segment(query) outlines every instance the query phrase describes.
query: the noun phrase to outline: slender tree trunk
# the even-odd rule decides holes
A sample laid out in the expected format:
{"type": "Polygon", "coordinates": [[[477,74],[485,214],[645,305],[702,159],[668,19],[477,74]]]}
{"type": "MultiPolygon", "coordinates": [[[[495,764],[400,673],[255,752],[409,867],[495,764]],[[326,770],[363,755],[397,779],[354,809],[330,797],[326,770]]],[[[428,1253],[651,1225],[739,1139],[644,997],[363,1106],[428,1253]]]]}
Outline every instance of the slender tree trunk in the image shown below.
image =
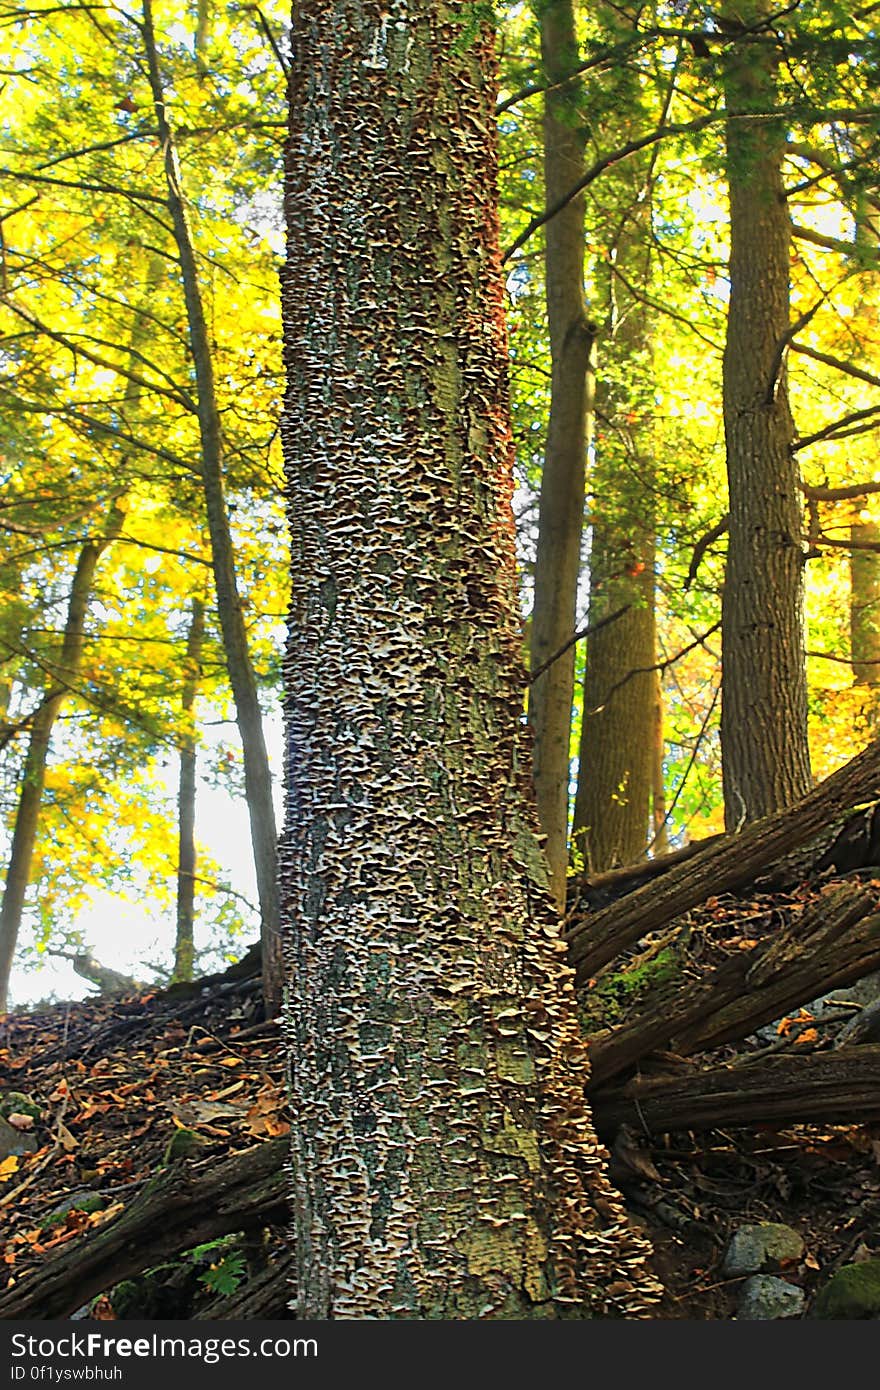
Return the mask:
{"type": "Polygon", "coordinates": [[[496,204],[492,33],[461,0],[415,0],[390,8],[357,0],[301,0],[294,13],[287,189],[288,253],[282,296],[288,388],[283,425],[292,539],[292,606],[286,663],[287,813],[282,862],[291,980],[287,1025],[292,1081],[292,1148],[299,1318],[542,1318],[642,1311],[654,1293],[641,1238],[628,1228],[605,1173],[583,1098],[586,1057],[578,1035],[571,982],[538,841],[521,710],[523,683],[513,554],[511,446],[496,204]]]}
{"type": "Polygon", "coordinates": [[[656,766],[657,704],[656,660],[653,406],[651,400],[651,339],[649,311],[629,287],[650,284],[650,208],[645,171],[636,167],[621,177],[617,213],[621,224],[609,257],[605,280],[606,328],[597,371],[597,416],[601,419],[591,488],[590,623],[597,623],[615,609],[630,605],[619,619],[589,639],[585,666],[577,790],[574,810],[573,843],[588,872],[598,872],[639,859],[646,852],[656,766]]]}
{"type": "Polygon", "coordinates": [[[655,686],[652,750],[652,815],[651,819],[652,829],[651,849],[654,857],[665,855],[669,850],[669,836],[667,818],[667,805],[664,760],[665,750],[663,686],[659,670],[655,673],[655,686]]]}
{"type": "Polygon", "coordinates": [[[585,671],[578,782],[575,802],[573,841],[587,872],[598,872],[639,859],[646,852],[654,771],[656,704],[655,662],[656,636],[654,601],[653,536],[639,537],[636,529],[642,522],[636,517],[624,552],[618,523],[609,532],[598,520],[594,523],[590,565],[591,583],[590,622],[595,622],[626,603],[633,605],[619,620],[589,638],[585,671]]]}
{"type": "Polygon", "coordinates": [[[76,682],[81,665],[87,609],[99,558],[118,534],[124,519],[124,511],[119,502],[114,502],[104,536],[86,542],[80,551],[71,587],[61,652],[50,683],[33,718],[23,770],[0,914],[0,1010],[6,1010],[9,983],[31,870],[45,780],[47,759],[53,727],[67,695],[76,682]]]}
{"type": "Polygon", "coordinates": [[[0,632],[0,731],[8,715],[10,702],[18,668],[20,642],[26,610],[21,598],[21,575],[17,567],[10,563],[0,561],[0,590],[3,594],[2,628],[0,632]]]}
{"type": "Polygon", "coordinates": [[[243,750],[245,785],[260,907],[264,990],[267,1011],[274,1014],[280,1006],[283,972],[277,878],[277,844],[271,777],[257,689],[238,589],[234,552],[225,497],[222,428],[215,386],[212,354],[202,302],[195,253],[184,201],[180,171],[158,63],[150,0],[143,0],[143,33],[159,139],[164,155],[169,208],[181,271],[197,391],[198,416],[201,445],[201,466],[218,610],[226,660],[243,750]]]}
{"type": "MultiPolygon", "coordinates": [[[[855,547],[850,554],[850,628],[851,658],[854,684],[864,686],[880,686],[880,553],[855,547]]],[[[880,526],[875,522],[859,522],[850,527],[851,540],[855,543],[880,543],[880,526]]]]}
{"type": "MultiPolygon", "coordinates": [[[[584,297],[584,198],[578,196],[546,225],[545,285],[552,370],[550,411],[541,486],[531,639],[531,666],[536,669],[566,643],[575,627],[583,518],[585,461],[592,392],[591,358],[594,336],[584,297]]],[[[534,733],[533,776],[553,895],[561,908],[566,889],[571,733],[575,654],[573,646],[530,686],[528,718],[534,733]]],[[[549,207],[567,194],[582,174],[584,145],[581,83],[571,77],[579,62],[572,0],[539,0],[535,7],[540,19],[543,68],[549,87],[544,99],[544,159],[545,197],[549,207]]]]}
{"type": "MultiPolygon", "coordinates": [[[[781,174],[786,135],[779,122],[749,119],[749,112],[772,110],[776,88],[772,52],[756,45],[732,46],[725,73],[728,120],[726,134],[730,214],[730,298],[723,372],[724,415],[730,507],[729,542],[722,610],[723,661],[721,738],[726,826],[729,830],[791,804],[810,788],[806,685],[802,623],[801,513],[785,361],[789,316],[790,223],[781,174]]],[[[769,0],[743,0],[725,8],[730,24],[751,25],[770,12],[769,0]]]]}
{"type": "Polygon", "coordinates": [[[194,913],[196,857],[195,832],[196,784],[196,736],[192,718],[199,685],[201,653],[204,635],[204,605],[200,596],[193,596],[185,662],[185,676],[181,699],[184,728],[179,763],[178,802],[178,857],[175,958],[172,982],[190,981],[193,977],[194,955],[194,913]]]}

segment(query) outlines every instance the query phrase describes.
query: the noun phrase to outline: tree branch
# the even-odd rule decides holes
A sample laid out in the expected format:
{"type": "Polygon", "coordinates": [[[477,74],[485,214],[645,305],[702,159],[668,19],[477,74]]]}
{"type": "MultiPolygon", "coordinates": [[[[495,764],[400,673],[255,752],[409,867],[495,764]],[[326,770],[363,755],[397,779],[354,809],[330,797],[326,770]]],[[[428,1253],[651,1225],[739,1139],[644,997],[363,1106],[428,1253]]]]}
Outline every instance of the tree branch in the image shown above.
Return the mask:
{"type": "Polygon", "coordinates": [[[695,545],[688,571],[682,591],[687,592],[696,577],[700,564],[708,548],[727,531],[729,524],[729,512],[725,512],[716,524],[698,540],[695,545]]]}

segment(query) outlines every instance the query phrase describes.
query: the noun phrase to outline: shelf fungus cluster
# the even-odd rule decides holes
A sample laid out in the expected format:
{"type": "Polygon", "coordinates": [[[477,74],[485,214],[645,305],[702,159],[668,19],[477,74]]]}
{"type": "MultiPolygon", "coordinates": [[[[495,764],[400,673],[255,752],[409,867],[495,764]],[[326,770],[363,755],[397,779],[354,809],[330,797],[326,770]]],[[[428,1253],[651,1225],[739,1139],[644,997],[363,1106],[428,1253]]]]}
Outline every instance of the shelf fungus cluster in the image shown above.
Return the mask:
{"type": "Polygon", "coordinates": [[[470,1318],[646,1315],[657,1293],[643,1239],[627,1225],[582,1097],[587,1064],[575,1021],[572,979],[546,885],[529,790],[510,502],[511,460],[496,215],[490,34],[467,21],[475,6],[422,0],[301,0],[295,8],[287,184],[288,258],[282,281],[288,388],[283,423],[293,555],[293,592],[285,673],[287,815],[281,855],[289,985],[285,1019],[295,1110],[292,1141],[298,1316],[323,1318],[470,1318]]]}

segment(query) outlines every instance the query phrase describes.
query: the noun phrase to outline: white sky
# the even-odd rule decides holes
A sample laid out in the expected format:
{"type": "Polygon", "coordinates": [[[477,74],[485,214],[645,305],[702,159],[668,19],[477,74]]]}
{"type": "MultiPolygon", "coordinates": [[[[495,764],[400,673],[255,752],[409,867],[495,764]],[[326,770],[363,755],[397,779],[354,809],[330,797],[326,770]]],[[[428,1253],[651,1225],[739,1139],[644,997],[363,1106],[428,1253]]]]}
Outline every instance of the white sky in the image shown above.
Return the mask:
{"type": "MultiPolygon", "coordinates": [[[[147,911],[110,893],[96,893],[91,906],[79,914],[75,926],[100,964],[148,981],[154,977],[149,962],[170,966],[173,957],[174,906],[147,911]]],[[[245,801],[200,781],[197,787],[196,836],[220,866],[234,890],[256,905],[257,896],[251,851],[249,821],[245,801]]],[[[74,972],[72,963],[46,955],[38,967],[16,964],[11,975],[9,1005],[33,1004],[53,994],[60,999],[84,999],[98,992],[74,972]]],[[[282,734],[280,714],[264,720],[264,729],[275,780],[276,817],[280,829],[282,811],[281,764],[282,734]]],[[[259,934],[258,927],[236,940],[235,949],[243,952],[259,934]]],[[[199,933],[198,895],[196,901],[196,948],[206,943],[199,933]]],[[[176,766],[169,768],[169,779],[176,779],[176,766]]]]}

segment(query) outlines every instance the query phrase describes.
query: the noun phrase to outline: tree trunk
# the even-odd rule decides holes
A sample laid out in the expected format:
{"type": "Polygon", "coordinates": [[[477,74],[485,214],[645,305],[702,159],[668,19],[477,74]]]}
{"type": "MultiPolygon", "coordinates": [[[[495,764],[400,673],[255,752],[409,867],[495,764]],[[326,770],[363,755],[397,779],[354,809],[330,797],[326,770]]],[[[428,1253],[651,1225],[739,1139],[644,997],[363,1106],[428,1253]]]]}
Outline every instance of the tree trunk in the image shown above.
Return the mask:
{"type": "MultiPolygon", "coordinates": [[[[722,608],[723,661],[721,738],[726,826],[730,830],[792,804],[810,788],[802,608],[801,510],[785,362],[789,323],[790,223],[781,172],[786,133],[779,122],[749,118],[749,113],[771,110],[775,99],[774,53],[769,45],[731,45],[725,71],[727,168],[730,203],[730,298],[723,370],[724,417],[730,506],[729,542],[722,608]]],[[[769,0],[742,0],[725,7],[731,23],[746,26],[770,14],[769,0]]]]}
{"type": "Polygon", "coordinates": [[[654,698],[652,732],[652,778],[651,817],[652,837],[650,845],[654,857],[661,857],[669,852],[669,837],[664,759],[665,750],[663,685],[659,670],[654,675],[654,698]]]}
{"type": "MultiPolygon", "coordinates": [[[[596,388],[596,446],[590,494],[590,624],[623,606],[628,610],[612,625],[598,630],[587,644],[573,841],[588,872],[600,872],[644,856],[649,836],[656,728],[655,533],[655,457],[651,312],[642,296],[651,290],[651,166],[644,159],[629,162],[612,177],[607,213],[607,261],[598,274],[605,329],[599,348],[596,388]]],[[[638,112],[642,95],[625,72],[610,77],[609,97],[638,112]]],[[[618,32],[619,17],[599,9],[606,28],[618,32]]]]}
{"type": "MultiPolygon", "coordinates": [[[[880,686],[880,553],[856,547],[850,553],[850,626],[851,658],[854,684],[873,687],[880,686]]],[[[853,523],[850,529],[851,541],[859,543],[880,543],[880,526],[875,522],[853,523]]]]}
{"type": "Polygon", "coordinates": [[[181,699],[184,728],[179,758],[178,803],[178,857],[175,955],[172,983],[191,981],[193,976],[194,956],[194,910],[196,859],[195,828],[196,786],[196,740],[193,714],[199,683],[201,653],[204,635],[204,603],[198,595],[192,598],[192,612],[185,659],[185,676],[181,699]]]}
{"type": "MultiPolygon", "coordinates": [[[[590,623],[594,623],[622,605],[631,605],[621,618],[588,639],[577,790],[575,802],[573,841],[587,872],[598,872],[633,862],[646,852],[654,769],[656,691],[655,674],[651,669],[655,661],[655,635],[653,537],[630,533],[635,543],[622,550],[620,533],[616,526],[609,532],[598,519],[594,521],[590,565],[591,584],[590,623]],[[639,569],[638,576],[627,575],[626,568],[639,569]]],[[[642,523],[633,517],[633,528],[642,523]]]]}
{"type": "Polygon", "coordinates": [[[51,677],[32,720],[27,752],[25,757],[0,916],[0,1012],[7,1008],[8,988],[30,875],[45,781],[47,759],[53,727],[66,697],[75,684],[81,666],[86,615],[97,565],[101,555],[119,533],[126,513],[117,500],[112,505],[104,535],[86,542],[81,549],[72,581],[61,651],[57,664],[51,666],[51,677]]]}
{"type": "Polygon", "coordinates": [[[217,601],[226,664],[232,690],[243,753],[245,784],[261,918],[265,1002],[268,1014],[276,1014],[280,1006],[283,971],[277,877],[277,843],[271,777],[256,683],[238,589],[235,558],[225,497],[222,427],[216,392],[211,347],[204,314],[194,247],[183,197],[181,175],[159,67],[152,16],[152,0],[143,0],[143,36],[159,140],[163,152],[169,209],[180,266],[197,391],[198,418],[201,446],[201,469],[217,601]]]}
{"type": "MultiPolygon", "coordinates": [[[[583,520],[585,466],[593,377],[590,363],[595,330],[589,321],[584,294],[584,197],[579,195],[546,224],[545,285],[552,374],[550,409],[541,486],[531,634],[531,667],[533,672],[563,647],[575,629],[583,520]]],[[[533,732],[533,777],[553,896],[560,908],[564,905],[568,859],[570,753],[575,651],[573,646],[530,685],[528,713],[533,732]]],[[[572,0],[544,0],[536,6],[540,21],[542,60],[546,83],[543,120],[545,197],[548,207],[559,201],[582,176],[584,143],[581,82],[572,78],[579,61],[572,0]]]]}
{"type": "Polygon", "coordinates": [[[539,846],[521,712],[523,684],[513,551],[511,446],[496,206],[495,82],[491,31],[468,4],[415,0],[392,11],[355,0],[302,0],[294,12],[287,189],[288,253],[282,296],[288,388],[282,429],[289,486],[293,587],[286,663],[287,815],[281,858],[291,980],[286,1024],[291,1057],[298,1316],[302,1318],[538,1318],[643,1312],[655,1294],[642,1237],[630,1230],[608,1181],[583,1100],[584,1060],[561,938],[539,846]]]}

